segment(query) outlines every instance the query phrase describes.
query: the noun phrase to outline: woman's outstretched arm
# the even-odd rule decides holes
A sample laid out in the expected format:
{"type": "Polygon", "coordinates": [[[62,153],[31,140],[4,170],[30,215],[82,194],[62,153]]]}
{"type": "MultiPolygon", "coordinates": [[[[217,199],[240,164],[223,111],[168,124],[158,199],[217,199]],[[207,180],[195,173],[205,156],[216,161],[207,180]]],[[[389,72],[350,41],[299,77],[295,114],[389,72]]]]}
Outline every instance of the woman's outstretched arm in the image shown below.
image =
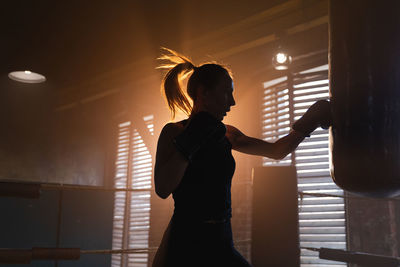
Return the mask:
{"type": "Polygon", "coordinates": [[[305,137],[304,134],[296,131],[292,131],[286,136],[281,138],[273,143],[267,142],[263,140],[247,136],[239,130],[233,126],[227,125],[227,136],[229,140],[232,144],[232,149],[236,150],[240,152],[253,155],[257,155],[274,159],[283,159],[287,155],[296,149],[299,144],[303,141],[305,137]]]}
{"type": "Polygon", "coordinates": [[[330,103],[325,100],[319,100],[312,105],[300,119],[293,124],[292,128],[293,130],[286,136],[281,138],[274,143],[270,143],[256,138],[248,137],[236,128],[232,126],[227,125],[227,134],[228,138],[232,144],[232,148],[243,153],[262,156],[277,159],[282,159],[287,155],[296,149],[299,144],[317,128],[320,127],[327,129],[332,123],[330,107],[330,103]]]}

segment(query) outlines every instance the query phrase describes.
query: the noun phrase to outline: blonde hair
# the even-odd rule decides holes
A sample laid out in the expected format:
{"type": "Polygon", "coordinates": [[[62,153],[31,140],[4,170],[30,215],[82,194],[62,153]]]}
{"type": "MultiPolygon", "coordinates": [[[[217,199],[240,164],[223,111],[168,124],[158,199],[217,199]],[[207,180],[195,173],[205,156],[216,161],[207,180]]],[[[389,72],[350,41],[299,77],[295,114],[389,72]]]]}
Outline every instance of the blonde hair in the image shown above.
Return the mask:
{"type": "Polygon", "coordinates": [[[221,77],[221,75],[227,75],[232,79],[231,73],[227,68],[215,63],[206,63],[198,67],[193,64],[190,59],[168,48],[161,48],[167,52],[157,59],[169,61],[167,62],[169,63],[160,65],[158,68],[163,69],[167,69],[168,71],[164,77],[161,86],[161,90],[165,97],[173,119],[174,118],[178,109],[184,112],[185,114],[190,115],[193,107],[190,100],[187,96],[188,95],[194,103],[196,100],[197,90],[200,85],[206,90],[211,90],[215,88],[221,77]],[[186,92],[181,89],[181,81],[191,75],[187,83],[186,92]]]}

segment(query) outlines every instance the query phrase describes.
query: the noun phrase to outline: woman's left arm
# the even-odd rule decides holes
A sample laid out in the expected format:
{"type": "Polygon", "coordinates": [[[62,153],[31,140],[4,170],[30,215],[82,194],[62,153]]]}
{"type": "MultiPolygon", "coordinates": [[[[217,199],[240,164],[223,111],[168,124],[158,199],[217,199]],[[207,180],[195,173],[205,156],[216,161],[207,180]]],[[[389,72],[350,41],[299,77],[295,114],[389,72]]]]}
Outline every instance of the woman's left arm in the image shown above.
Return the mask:
{"type": "Polygon", "coordinates": [[[235,127],[226,124],[227,130],[227,137],[232,145],[232,149],[236,150],[243,153],[254,155],[262,156],[274,159],[283,159],[287,155],[296,149],[299,144],[303,141],[305,137],[303,133],[293,130],[287,135],[272,143],[264,141],[263,140],[247,136],[235,127]]]}
{"type": "Polygon", "coordinates": [[[260,139],[249,137],[244,134],[233,126],[227,125],[227,136],[232,145],[232,149],[248,154],[257,155],[277,159],[282,159],[287,155],[296,149],[299,144],[317,128],[321,127],[327,130],[332,123],[330,102],[325,100],[320,100],[311,105],[310,107],[302,117],[293,124],[292,128],[293,130],[287,135],[272,143],[267,142],[260,139]]]}

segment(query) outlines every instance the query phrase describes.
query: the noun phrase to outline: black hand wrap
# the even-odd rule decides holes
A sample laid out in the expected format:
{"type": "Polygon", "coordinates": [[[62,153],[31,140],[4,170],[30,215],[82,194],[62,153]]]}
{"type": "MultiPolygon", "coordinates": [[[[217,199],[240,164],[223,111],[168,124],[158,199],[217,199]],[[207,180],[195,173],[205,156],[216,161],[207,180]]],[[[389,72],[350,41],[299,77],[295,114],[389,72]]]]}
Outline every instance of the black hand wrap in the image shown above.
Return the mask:
{"type": "Polygon", "coordinates": [[[324,129],[328,129],[332,122],[330,106],[330,102],[323,100],[319,100],[311,106],[301,118],[293,124],[292,129],[296,131],[300,132],[309,137],[310,135],[316,128],[321,127],[324,129]]]}
{"type": "Polygon", "coordinates": [[[226,128],[224,124],[220,121],[210,114],[206,112],[200,112],[193,115],[186,126],[182,133],[175,137],[173,141],[178,150],[190,161],[191,161],[196,153],[206,144],[211,140],[215,140],[218,141],[224,137],[226,132],[226,128]]]}

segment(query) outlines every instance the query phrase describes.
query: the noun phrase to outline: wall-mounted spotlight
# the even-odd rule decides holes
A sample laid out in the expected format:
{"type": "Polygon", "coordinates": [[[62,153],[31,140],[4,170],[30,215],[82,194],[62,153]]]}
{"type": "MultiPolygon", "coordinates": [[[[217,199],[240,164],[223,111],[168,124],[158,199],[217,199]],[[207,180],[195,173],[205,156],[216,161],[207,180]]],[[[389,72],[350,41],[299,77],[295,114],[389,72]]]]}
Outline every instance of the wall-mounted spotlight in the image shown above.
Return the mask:
{"type": "Polygon", "coordinates": [[[292,61],[292,57],[287,53],[284,51],[280,49],[274,54],[274,55],[272,59],[272,63],[275,69],[278,70],[287,70],[289,67],[292,61]]]}
{"type": "Polygon", "coordinates": [[[18,71],[10,72],[8,75],[9,78],[16,81],[24,83],[41,83],[46,81],[46,77],[38,73],[37,73],[27,70],[23,71],[18,71]]]}

